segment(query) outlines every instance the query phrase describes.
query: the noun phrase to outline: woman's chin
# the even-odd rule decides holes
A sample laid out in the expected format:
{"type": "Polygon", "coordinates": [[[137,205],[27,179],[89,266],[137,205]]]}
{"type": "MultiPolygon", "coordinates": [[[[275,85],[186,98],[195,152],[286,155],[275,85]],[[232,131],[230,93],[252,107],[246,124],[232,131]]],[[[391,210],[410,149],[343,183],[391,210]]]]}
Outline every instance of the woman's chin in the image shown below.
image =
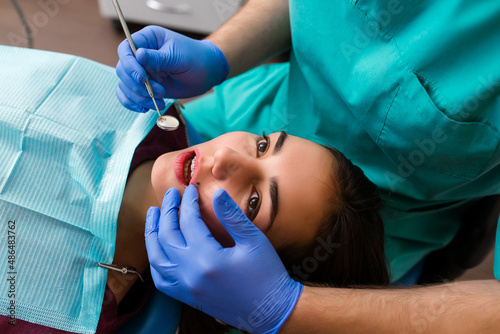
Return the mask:
{"type": "Polygon", "coordinates": [[[200,202],[200,216],[214,238],[224,247],[231,247],[235,245],[234,241],[228,232],[218,220],[215,214],[211,205],[207,208],[200,202]]]}

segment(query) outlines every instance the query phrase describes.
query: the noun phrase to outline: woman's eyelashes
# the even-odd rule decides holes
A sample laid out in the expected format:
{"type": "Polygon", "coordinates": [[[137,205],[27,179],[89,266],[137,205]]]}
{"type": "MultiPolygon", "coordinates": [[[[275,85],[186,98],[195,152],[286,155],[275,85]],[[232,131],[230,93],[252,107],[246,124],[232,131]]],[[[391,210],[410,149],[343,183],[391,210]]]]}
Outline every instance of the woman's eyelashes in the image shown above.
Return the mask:
{"type": "Polygon", "coordinates": [[[248,211],[247,216],[249,220],[253,221],[257,215],[258,212],[260,207],[260,196],[258,192],[255,188],[252,188],[252,193],[249,199],[248,204],[248,211]]]}
{"type": "Polygon", "coordinates": [[[257,137],[256,142],[257,153],[257,157],[259,157],[265,154],[267,151],[270,145],[269,144],[269,138],[263,132],[263,135],[259,137],[257,137]]]}
{"type": "MultiPolygon", "coordinates": [[[[252,222],[257,215],[259,211],[261,201],[259,193],[254,186],[252,189],[248,202],[248,211],[247,216],[252,222]]],[[[256,138],[256,149],[257,153],[256,154],[257,158],[261,157],[261,156],[265,155],[270,145],[268,137],[263,132],[263,135],[256,138]]]]}

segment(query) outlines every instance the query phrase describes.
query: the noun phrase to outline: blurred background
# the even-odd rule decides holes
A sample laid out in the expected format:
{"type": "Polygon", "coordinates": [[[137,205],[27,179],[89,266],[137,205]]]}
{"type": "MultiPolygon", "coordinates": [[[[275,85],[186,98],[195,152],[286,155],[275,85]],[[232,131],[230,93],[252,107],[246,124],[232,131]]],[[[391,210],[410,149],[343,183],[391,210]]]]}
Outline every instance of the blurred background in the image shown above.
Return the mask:
{"type": "MultiPolygon", "coordinates": [[[[31,46],[36,49],[52,51],[80,56],[114,67],[118,60],[116,49],[125,38],[123,31],[117,20],[111,0],[0,0],[0,44],[21,47],[31,46]],[[25,28],[26,24],[31,29],[30,35],[25,28]]],[[[203,38],[233,15],[243,4],[245,0],[119,0],[123,11],[132,33],[149,24],[164,26],[194,38],[203,38]]],[[[466,272],[459,280],[493,278],[493,251],[480,266],[466,272]]]]}
{"type": "MultiPolygon", "coordinates": [[[[118,60],[116,49],[125,36],[116,18],[115,10],[111,0],[0,0],[0,44],[21,47],[28,47],[30,38],[33,42],[33,48],[77,55],[114,67],[118,60]],[[31,34],[27,33],[25,26],[29,27],[31,34]]],[[[214,30],[235,13],[243,5],[243,0],[119,0],[120,5],[132,33],[149,24],[160,25],[182,33],[193,38],[202,38],[214,30]]]]}

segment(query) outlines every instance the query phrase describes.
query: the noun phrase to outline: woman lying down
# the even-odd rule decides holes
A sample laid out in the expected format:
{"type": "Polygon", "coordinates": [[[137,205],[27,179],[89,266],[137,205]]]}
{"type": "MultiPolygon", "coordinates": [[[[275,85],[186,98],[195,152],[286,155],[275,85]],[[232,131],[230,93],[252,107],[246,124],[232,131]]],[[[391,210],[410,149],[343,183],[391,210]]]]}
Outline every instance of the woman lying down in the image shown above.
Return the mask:
{"type": "MultiPolygon", "coordinates": [[[[165,193],[173,186],[182,194],[190,183],[198,188],[201,215],[214,237],[225,247],[230,247],[234,242],[215,217],[212,205],[212,196],[217,189],[224,188],[247,216],[269,239],[294,279],[313,284],[325,284],[339,286],[370,285],[385,285],[389,284],[383,245],[383,225],[378,212],[382,203],[376,193],[376,187],[364,176],[363,172],[338,151],[283,132],[258,135],[242,132],[228,133],[207,142],[188,148],[184,130],[167,133],[154,127],[134,152],[118,216],[116,242],[113,263],[134,268],[145,278],[149,277],[149,266],[144,239],[144,227],[147,210],[152,206],[160,206],[165,193]],[[314,257],[314,250],[327,244],[336,244],[335,249],[322,249],[317,268],[312,268],[305,259],[314,257]]],[[[97,333],[114,332],[135,314],[146,298],[153,285],[152,279],[141,282],[136,275],[125,275],[116,271],[108,270],[106,291],[97,333]]],[[[229,328],[212,318],[186,306],[181,317],[180,333],[225,333],[229,328]]],[[[56,333],[62,331],[18,320],[16,327],[24,333],[56,333]]],[[[2,316],[0,328],[4,328],[9,318],[2,316]]]]}

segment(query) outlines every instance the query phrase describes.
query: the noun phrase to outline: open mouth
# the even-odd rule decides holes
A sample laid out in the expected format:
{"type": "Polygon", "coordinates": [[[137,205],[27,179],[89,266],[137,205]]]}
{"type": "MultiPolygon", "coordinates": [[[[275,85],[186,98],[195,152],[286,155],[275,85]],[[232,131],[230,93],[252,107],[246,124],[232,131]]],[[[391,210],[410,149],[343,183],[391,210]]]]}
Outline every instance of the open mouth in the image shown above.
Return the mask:
{"type": "Polygon", "coordinates": [[[179,182],[183,185],[187,187],[190,183],[196,176],[197,167],[197,160],[199,160],[199,154],[197,150],[194,151],[184,152],[178,155],[175,161],[174,168],[176,177],[179,182]]]}
{"type": "Polygon", "coordinates": [[[184,179],[186,183],[188,185],[193,177],[193,176],[195,168],[196,158],[197,160],[196,154],[194,157],[187,159],[184,165],[184,179]]]}

